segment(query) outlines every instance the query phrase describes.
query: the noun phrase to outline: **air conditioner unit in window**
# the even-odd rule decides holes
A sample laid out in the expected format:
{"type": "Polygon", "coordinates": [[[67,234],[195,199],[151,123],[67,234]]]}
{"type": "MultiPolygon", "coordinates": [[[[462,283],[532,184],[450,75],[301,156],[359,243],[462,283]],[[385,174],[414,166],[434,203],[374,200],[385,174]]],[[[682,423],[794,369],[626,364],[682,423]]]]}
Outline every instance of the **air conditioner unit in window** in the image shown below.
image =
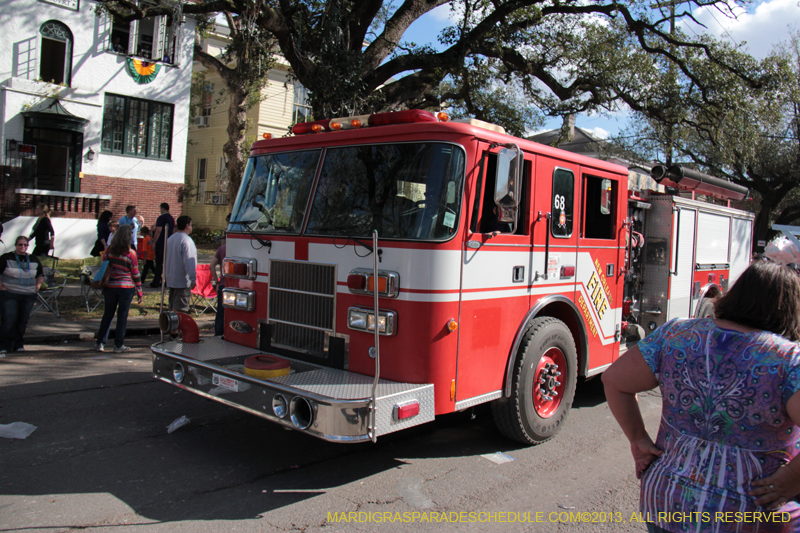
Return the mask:
{"type": "Polygon", "coordinates": [[[196,116],[194,120],[194,124],[198,126],[206,126],[206,128],[209,124],[209,116],[196,116]]]}
{"type": "Polygon", "coordinates": [[[211,194],[209,197],[209,201],[208,203],[212,205],[224,205],[228,202],[227,201],[225,194],[211,194]]]}

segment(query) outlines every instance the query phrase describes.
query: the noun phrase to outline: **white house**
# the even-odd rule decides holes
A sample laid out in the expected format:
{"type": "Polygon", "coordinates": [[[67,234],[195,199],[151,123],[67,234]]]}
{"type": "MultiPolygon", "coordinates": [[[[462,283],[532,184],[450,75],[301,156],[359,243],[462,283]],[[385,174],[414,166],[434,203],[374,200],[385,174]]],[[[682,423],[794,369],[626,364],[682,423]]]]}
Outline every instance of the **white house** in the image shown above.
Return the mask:
{"type": "Polygon", "coordinates": [[[0,42],[0,158],[3,170],[0,185],[0,217],[6,221],[6,250],[16,235],[30,230],[34,205],[44,203],[50,207],[56,233],[56,255],[63,257],[86,257],[94,241],[97,215],[107,208],[113,212],[114,220],[124,215],[125,205],[136,205],[146,224],[155,222],[161,201],[170,203],[172,213],[180,215],[186,156],[195,19],[183,17],[181,1],[174,1],[172,14],[121,25],[95,11],[97,3],[89,0],[0,0],[4,34],[0,42]]]}

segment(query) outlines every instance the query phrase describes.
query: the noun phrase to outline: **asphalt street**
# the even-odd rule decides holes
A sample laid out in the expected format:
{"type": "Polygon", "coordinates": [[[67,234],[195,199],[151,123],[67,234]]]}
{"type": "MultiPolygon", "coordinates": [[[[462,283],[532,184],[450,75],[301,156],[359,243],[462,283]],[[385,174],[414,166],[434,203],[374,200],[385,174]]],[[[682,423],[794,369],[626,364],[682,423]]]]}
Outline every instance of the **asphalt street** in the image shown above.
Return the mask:
{"type": "MultiPolygon", "coordinates": [[[[645,531],[644,525],[630,520],[638,508],[638,487],[627,442],[607,409],[599,378],[579,385],[576,402],[565,429],[553,440],[535,447],[523,447],[497,434],[487,406],[438,418],[435,422],[378,439],[378,444],[341,445],[323,442],[153,380],[149,345],[155,338],[139,337],[126,340],[134,350],[127,354],[94,353],[91,341],[28,346],[28,352],[10,354],[0,361],[0,425],[22,420],[38,427],[26,440],[0,439],[0,532],[11,531],[227,531],[645,531]],[[168,435],[166,426],[183,415],[191,422],[168,435]],[[514,460],[500,464],[493,461],[496,451],[514,460]]],[[[649,430],[656,431],[661,401],[655,392],[639,397],[649,430]]]]}

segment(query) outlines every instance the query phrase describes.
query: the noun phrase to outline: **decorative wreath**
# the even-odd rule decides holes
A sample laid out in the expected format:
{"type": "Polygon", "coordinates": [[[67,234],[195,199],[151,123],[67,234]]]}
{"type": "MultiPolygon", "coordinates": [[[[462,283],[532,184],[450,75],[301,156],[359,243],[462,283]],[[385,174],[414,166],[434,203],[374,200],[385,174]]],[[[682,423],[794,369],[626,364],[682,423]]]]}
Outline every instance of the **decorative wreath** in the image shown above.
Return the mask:
{"type": "Polygon", "coordinates": [[[136,83],[141,84],[146,84],[152,82],[156,77],[160,70],[161,66],[159,63],[140,60],[138,59],[126,58],[126,61],[128,68],[130,74],[136,83]]]}

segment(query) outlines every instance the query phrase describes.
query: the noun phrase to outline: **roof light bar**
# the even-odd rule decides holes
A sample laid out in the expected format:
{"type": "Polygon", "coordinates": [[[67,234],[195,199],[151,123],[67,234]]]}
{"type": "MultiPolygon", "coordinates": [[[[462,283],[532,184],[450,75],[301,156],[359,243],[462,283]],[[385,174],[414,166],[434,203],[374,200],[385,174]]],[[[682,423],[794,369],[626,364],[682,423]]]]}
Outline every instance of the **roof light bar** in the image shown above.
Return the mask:
{"type": "Polygon", "coordinates": [[[417,109],[400,111],[329,119],[299,123],[292,127],[292,133],[296,135],[326,131],[336,131],[354,129],[371,126],[378,126],[410,123],[448,121],[448,116],[442,112],[438,118],[436,114],[428,111],[417,109]]]}
{"type": "Polygon", "coordinates": [[[292,127],[292,133],[296,135],[311,133],[317,133],[323,131],[327,129],[330,121],[329,119],[315,121],[299,123],[292,127]],[[315,128],[316,125],[319,128],[315,128]]]}
{"type": "Polygon", "coordinates": [[[369,126],[375,126],[406,123],[427,122],[436,122],[438,121],[434,113],[428,111],[416,109],[402,111],[374,114],[369,116],[369,126]]]}

